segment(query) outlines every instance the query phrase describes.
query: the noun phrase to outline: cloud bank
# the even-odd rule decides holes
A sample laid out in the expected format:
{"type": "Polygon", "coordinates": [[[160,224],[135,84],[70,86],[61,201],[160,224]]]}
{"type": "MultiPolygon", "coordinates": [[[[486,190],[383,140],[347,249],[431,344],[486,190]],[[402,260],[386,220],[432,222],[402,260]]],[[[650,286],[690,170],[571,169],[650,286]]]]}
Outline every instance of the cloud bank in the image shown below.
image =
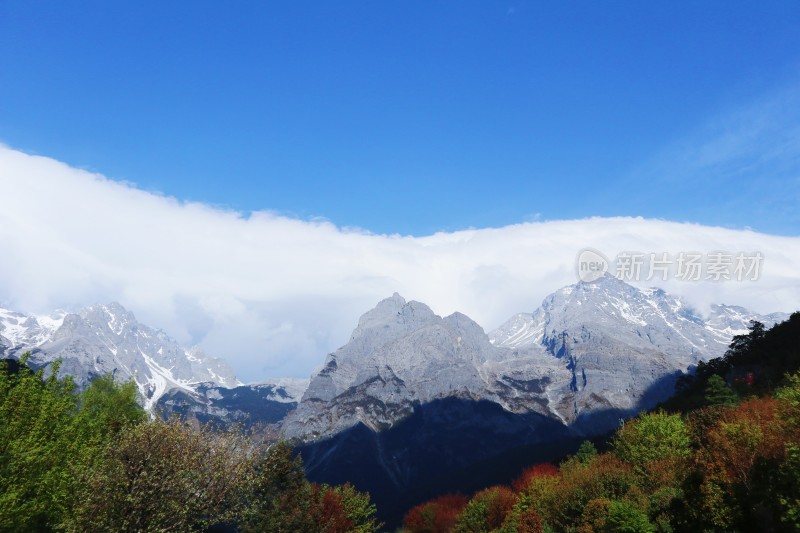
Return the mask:
{"type": "Polygon", "coordinates": [[[140,321],[161,328],[184,344],[200,344],[208,353],[227,359],[245,382],[277,376],[307,376],[332,351],[346,342],[360,315],[394,292],[429,304],[439,315],[461,310],[489,331],[517,312],[534,310],[551,291],[576,281],[574,263],[577,252],[586,246],[597,249],[612,257],[620,251],[665,252],[759,251],[765,256],[761,280],[750,282],[644,282],[683,296],[702,311],[715,302],[743,305],[759,312],[792,311],[800,308],[800,238],[632,217],[525,223],[499,228],[469,230],[418,237],[372,234],[357,230],[339,228],[329,222],[297,220],[267,212],[243,214],[154,194],[48,159],[0,146],[0,303],[15,309],[40,313],[59,308],[71,309],[98,302],[118,301],[134,312],[140,321]]]}

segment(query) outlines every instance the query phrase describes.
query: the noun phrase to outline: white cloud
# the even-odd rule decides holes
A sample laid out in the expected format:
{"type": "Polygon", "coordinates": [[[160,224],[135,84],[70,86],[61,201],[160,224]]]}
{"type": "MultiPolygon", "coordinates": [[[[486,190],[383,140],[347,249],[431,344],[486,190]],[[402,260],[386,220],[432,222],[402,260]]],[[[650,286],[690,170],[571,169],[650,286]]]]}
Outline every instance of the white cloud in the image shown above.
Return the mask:
{"type": "Polygon", "coordinates": [[[209,353],[228,359],[243,380],[282,375],[304,376],[322,362],[326,353],[345,343],[360,314],[394,291],[429,304],[439,314],[462,311],[489,330],[514,313],[534,309],[552,290],[575,282],[574,259],[579,249],[589,246],[613,256],[620,251],[760,251],[765,255],[764,275],[758,282],[694,283],[672,281],[662,285],[703,309],[713,301],[744,305],[761,312],[796,310],[800,301],[800,238],[656,220],[616,218],[526,223],[500,228],[441,233],[425,237],[388,236],[341,229],[325,221],[300,221],[261,211],[250,216],[152,194],[43,157],[31,156],[0,145],[0,299],[16,309],[38,312],[117,300],[150,325],[162,328],[183,343],[199,342],[209,353]]]}

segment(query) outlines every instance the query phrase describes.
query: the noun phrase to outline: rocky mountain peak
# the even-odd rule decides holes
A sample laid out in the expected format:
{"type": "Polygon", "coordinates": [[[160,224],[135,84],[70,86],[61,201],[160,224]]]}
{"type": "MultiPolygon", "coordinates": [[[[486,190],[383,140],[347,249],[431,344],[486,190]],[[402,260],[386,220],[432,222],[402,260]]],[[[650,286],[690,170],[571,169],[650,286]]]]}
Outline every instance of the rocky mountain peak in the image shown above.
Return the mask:
{"type": "Polygon", "coordinates": [[[381,301],[371,310],[361,316],[356,327],[351,336],[351,341],[378,332],[380,336],[385,337],[389,332],[402,333],[412,330],[423,324],[434,321],[438,318],[428,306],[416,301],[407,301],[396,292],[392,296],[381,301]]]}
{"type": "Polygon", "coordinates": [[[407,302],[396,294],[361,317],[349,343],[328,356],[324,367],[313,376],[297,410],[288,416],[283,428],[287,438],[325,435],[361,422],[370,427],[384,427],[407,415],[415,403],[429,401],[455,394],[473,395],[486,387],[480,375],[480,365],[495,358],[494,349],[480,326],[463,314],[455,313],[445,318],[436,315],[427,305],[414,301],[407,302]]]}

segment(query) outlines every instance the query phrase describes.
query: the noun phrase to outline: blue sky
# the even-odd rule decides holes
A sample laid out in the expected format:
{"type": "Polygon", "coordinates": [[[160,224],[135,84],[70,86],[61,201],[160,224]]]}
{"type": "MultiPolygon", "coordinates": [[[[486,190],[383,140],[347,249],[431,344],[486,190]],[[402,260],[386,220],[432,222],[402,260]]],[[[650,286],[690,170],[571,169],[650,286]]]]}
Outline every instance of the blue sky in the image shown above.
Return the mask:
{"type": "Polygon", "coordinates": [[[800,227],[800,2],[783,2],[229,2],[49,2],[6,0],[0,4],[0,141],[17,150],[40,154],[160,193],[244,212],[268,210],[303,219],[323,217],[340,226],[356,226],[373,232],[422,235],[471,227],[498,227],[523,221],[630,215],[797,235],[800,227]]]}

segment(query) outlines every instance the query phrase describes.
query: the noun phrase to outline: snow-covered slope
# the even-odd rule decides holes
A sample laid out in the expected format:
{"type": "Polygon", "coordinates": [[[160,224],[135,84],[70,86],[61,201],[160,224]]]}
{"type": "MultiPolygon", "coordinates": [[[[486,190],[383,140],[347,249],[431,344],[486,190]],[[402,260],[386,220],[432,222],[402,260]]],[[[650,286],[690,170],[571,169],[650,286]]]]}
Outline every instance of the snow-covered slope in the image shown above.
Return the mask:
{"type": "Polygon", "coordinates": [[[57,311],[48,316],[30,316],[0,307],[0,354],[4,350],[12,349],[16,346],[38,346],[50,339],[55,332],[60,328],[67,313],[62,311],[57,311]]]}
{"type": "MultiPolygon", "coordinates": [[[[494,346],[535,354],[545,353],[561,362],[562,368],[568,371],[568,381],[559,380],[548,385],[547,392],[552,412],[568,424],[581,423],[586,430],[600,429],[619,414],[650,406],[672,393],[676,376],[703,360],[723,355],[734,335],[747,333],[751,319],[770,325],[789,317],[780,313],[762,316],[739,307],[714,305],[708,317],[703,317],[684,302],[658,289],[640,290],[607,274],[597,281],[564,287],[547,297],[540,308],[529,314],[517,314],[489,335],[494,346]],[[590,415],[607,412],[607,419],[589,421],[590,415]]],[[[527,376],[529,371],[523,363],[496,369],[499,375],[527,376]]]]}
{"type": "Polygon", "coordinates": [[[95,376],[111,372],[120,380],[134,379],[147,409],[151,409],[165,392],[177,388],[192,393],[201,382],[224,387],[241,385],[230,368],[224,361],[208,356],[198,348],[185,349],[159,329],[155,330],[137,322],[133,314],[117,303],[94,305],[73,313],[58,312],[46,317],[26,315],[0,308],[0,354],[4,357],[19,357],[23,352],[32,351],[31,364],[38,366],[48,365],[58,358],[62,359],[61,373],[72,375],[79,385],[84,385],[95,376]]]}
{"type": "Polygon", "coordinates": [[[272,401],[283,403],[298,403],[310,384],[310,379],[306,378],[274,378],[264,382],[248,385],[250,388],[269,391],[268,398],[272,401]]]}
{"type": "Polygon", "coordinates": [[[640,290],[611,276],[607,275],[592,283],[581,283],[563,288],[547,297],[540,308],[532,313],[520,313],[489,334],[493,345],[513,348],[552,343],[555,333],[562,333],[576,324],[583,326],[590,324],[609,329],[622,340],[626,339],[633,344],[640,344],[643,335],[652,346],[669,350],[674,354],[695,353],[686,359],[695,362],[700,358],[722,355],[734,335],[747,333],[750,320],[758,320],[770,325],[788,316],[781,313],[762,316],[740,307],[721,305],[714,305],[709,316],[705,319],[680,299],[672,296],[659,289],[640,290]]]}
{"type": "Polygon", "coordinates": [[[138,323],[133,314],[118,304],[94,305],[75,313],[56,312],[48,316],[32,316],[0,308],[0,357],[16,357],[31,350],[31,364],[42,367],[62,358],[61,374],[72,374],[80,386],[96,375],[112,372],[121,380],[134,379],[147,409],[193,413],[209,418],[278,422],[272,414],[264,418],[259,408],[283,415],[297,404],[282,425],[283,436],[308,441],[328,437],[360,423],[379,432],[408,417],[417,406],[446,398],[491,401],[510,414],[539,414],[582,432],[600,431],[621,417],[653,404],[671,393],[676,375],[703,360],[723,354],[734,335],[745,333],[751,319],[771,325],[788,317],[779,313],[761,316],[736,306],[716,305],[705,318],[681,301],[658,289],[641,290],[608,276],[591,283],[578,283],[553,292],[534,312],[517,314],[488,335],[464,314],[437,317],[426,305],[393,295],[362,316],[348,343],[330,355],[311,380],[282,379],[254,385],[242,385],[225,362],[207,355],[197,348],[185,349],[163,332],[138,323]]]}

